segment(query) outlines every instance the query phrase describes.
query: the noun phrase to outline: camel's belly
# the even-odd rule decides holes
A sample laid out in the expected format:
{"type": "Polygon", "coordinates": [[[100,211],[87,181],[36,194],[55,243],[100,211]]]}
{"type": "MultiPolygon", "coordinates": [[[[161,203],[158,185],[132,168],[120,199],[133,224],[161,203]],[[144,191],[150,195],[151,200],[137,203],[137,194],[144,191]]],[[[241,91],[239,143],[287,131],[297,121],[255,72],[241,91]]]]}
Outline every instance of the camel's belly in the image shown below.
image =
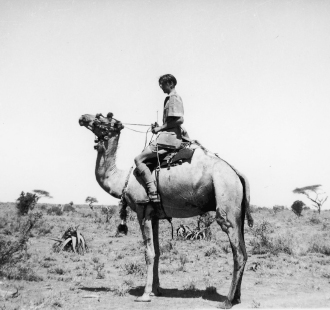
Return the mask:
{"type": "Polygon", "coordinates": [[[163,168],[159,173],[159,191],[161,195],[164,208],[168,216],[175,217],[187,217],[196,216],[210,210],[215,210],[215,198],[210,165],[200,163],[197,165],[192,165],[188,163],[185,163],[179,166],[173,167],[169,170],[163,168]]]}

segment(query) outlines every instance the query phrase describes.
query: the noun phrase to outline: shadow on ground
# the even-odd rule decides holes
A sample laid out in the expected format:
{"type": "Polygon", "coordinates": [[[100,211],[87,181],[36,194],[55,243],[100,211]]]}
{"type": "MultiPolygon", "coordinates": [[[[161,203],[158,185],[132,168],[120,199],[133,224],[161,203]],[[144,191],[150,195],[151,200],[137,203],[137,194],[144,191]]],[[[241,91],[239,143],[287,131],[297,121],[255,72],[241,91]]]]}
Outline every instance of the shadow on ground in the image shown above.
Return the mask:
{"type": "Polygon", "coordinates": [[[81,287],[78,289],[91,292],[107,292],[114,291],[111,288],[105,287],[81,287]]]}
{"type": "MultiPolygon", "coordinates": [[[[222,302],[226,300],[226,296],[221,295],[215,292],[216,293],[210,293],[205,290],[197,290],[199,289],[191,290],[187,289],[187,290],[172,289],[164,288],[160,288],[161,294],[163,294],[159,297],[176,298],[199,298],[201,297],[206,300],[213,301],[222,302]]],[[[138,296],[142,296],[144,291],[144,286],[139,286],[141,287],[136,287],[129,290],[129,294],[138,297],[138,296]]]]}

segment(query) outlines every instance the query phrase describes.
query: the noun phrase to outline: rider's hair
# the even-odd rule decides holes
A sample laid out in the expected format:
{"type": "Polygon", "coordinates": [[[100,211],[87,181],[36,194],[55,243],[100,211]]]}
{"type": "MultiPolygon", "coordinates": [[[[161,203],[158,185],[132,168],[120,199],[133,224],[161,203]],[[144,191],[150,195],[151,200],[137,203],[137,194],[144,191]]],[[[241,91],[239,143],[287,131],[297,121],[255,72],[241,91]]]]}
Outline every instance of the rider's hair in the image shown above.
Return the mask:
{"type": "Polygon", "coordinates": [[[159,79],[159,84],[161,85],[165,83],[173,83],[174,87],[176,86],[177,82],[176,78],[172,75],[170,74],[166,74],[162,76],[159,79]]]}

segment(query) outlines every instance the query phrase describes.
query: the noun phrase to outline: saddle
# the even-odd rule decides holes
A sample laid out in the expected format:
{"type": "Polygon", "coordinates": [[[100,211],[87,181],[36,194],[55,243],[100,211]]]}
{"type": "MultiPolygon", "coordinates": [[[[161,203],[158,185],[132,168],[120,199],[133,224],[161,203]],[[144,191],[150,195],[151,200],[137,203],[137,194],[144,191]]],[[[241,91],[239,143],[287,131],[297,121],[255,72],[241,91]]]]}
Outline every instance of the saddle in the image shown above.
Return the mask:
{"type": "Polygon", "coordinates": [[[190,162],[192,158],[195,149],[193,149],[189,148],[190,144],[190,143],[183,142],[182,144],[181,142],[180,148],[175,150],[170,150],[164,154],[159,154],[158,157],[147,161],[146,164],[151,171],[152,171],[159,166],[159,168],[167,168],[168,170],[172,167],[178,165],[180,165],[185,162],[190,162]]]}

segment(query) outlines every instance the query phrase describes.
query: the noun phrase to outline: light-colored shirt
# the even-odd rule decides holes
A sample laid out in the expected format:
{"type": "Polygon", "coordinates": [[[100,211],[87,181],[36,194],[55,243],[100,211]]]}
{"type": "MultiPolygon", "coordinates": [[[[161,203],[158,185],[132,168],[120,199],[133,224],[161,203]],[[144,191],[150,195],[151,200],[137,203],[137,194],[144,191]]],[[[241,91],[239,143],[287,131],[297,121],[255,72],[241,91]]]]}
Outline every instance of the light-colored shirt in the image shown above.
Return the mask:
{"type": "MultiPolygon", "coordinates": [[[[163,115],[163,123],[165,123],[166,122],[168,117],[183,117],[184,115],[184,111],[182,99],[177,93],[174,89],[165,100],[165,103],[163,115]]],[[[181,139],[181,126],[177,126],[172,128],[166,129],[167,132],[175,132],[177,136],[178,139],[181,139]]]]}

